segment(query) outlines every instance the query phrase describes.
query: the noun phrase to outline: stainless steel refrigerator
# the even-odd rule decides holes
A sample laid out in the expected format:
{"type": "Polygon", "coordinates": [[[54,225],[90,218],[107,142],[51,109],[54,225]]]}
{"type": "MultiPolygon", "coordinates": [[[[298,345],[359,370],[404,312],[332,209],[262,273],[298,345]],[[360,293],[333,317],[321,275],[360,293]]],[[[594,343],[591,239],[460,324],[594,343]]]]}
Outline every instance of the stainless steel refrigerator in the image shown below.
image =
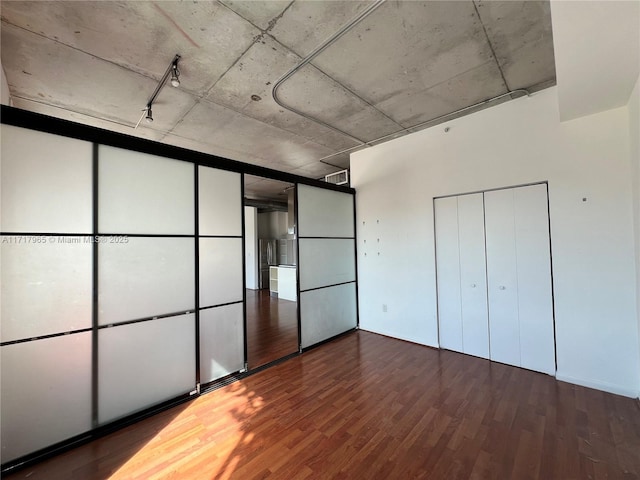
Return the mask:
{"type": "Polygon", "coordinates": [[[262,289],[269,288],[270,273],[269,270],[270,266],[278,265],[279,261],[278,250],[278,239],[258,239],[259,253],[259,288],[262,289]]]}

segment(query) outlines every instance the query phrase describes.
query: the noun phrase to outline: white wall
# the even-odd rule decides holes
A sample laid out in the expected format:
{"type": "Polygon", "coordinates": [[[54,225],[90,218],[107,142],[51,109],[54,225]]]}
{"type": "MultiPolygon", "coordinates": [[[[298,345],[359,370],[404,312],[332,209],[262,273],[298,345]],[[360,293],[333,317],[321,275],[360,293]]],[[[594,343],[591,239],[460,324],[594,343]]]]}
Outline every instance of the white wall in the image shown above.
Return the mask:
{"type": "Polygon", "coordinates": [[[505,104],[351,154],[352,185],[357,191],[358,255],[360,326],[364,329],[432,346],[438,346],[433,215],[433,197],[543,181],[549,182],[554,282],[558,378],[635,397],[640,391],[639,337],[636,308],[631,171],[629,160],[628,108],[624,107],[560,124],[556,87],[505,104]]]}
{"type": "Polygon", "coordinates": [[[554,0],[550,2],[552,21],[555,64],[561,120],[568,120],[627,105],[628,98],[640,71],[640,1],[597,0],[575,1],[554,0]]]}
{"type": "Polygon", "coordinates": [[[630,142],[630,156],[632,172],[633,186],[634,222],[636,264],[637,300],[638,328],[640,341],[640,77],[638,77],[628,103],[630,142]]]}
{"type": "Polygon", "coordinates": [[[259,288],[258,279],[258,238],[257,234],[258,220],[257,208],[244,206],[245,224],[245,262],[246,288],[256,290],[259,288]]]}

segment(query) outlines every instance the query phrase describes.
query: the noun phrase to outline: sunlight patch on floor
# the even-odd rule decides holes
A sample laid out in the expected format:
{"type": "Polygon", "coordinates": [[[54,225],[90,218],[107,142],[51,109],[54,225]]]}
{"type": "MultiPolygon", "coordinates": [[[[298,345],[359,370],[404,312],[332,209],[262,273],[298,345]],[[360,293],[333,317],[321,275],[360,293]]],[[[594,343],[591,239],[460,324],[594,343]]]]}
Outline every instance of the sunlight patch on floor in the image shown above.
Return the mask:
{"type": "Polygon", "coordinates": [[[194,400],[141,448],[114,471],[108,479],[113,480],[157,480],[169,478],[208,478],[221,480],[230,478],[237,468],[243,452],[256,440],[255,434],[247,430],[250,426],[250,417],[263,408],[264,402],[262,398],[246,388],[241,382],[236,382],[222,389],[212,392],[194,400]],[[219,401],[209,396],[220,396],[219,401]]]}

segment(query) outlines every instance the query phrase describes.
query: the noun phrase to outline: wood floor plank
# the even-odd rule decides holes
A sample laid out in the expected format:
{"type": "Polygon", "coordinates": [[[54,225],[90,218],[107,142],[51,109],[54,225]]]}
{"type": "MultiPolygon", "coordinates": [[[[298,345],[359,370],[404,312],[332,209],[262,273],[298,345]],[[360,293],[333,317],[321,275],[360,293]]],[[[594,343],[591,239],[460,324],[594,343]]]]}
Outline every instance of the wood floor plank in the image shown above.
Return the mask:
{"type": "Polygon", "coordinates": [[[365,332],[357,331],[232,384],[30,468],[5,476],[6,480],[61,479],[101,480],[232,479],[394,479],[555,480],[640,479],[640,407],[634,400],[556,381],[552,377],[452,352],[441,351],[365,332]]]}

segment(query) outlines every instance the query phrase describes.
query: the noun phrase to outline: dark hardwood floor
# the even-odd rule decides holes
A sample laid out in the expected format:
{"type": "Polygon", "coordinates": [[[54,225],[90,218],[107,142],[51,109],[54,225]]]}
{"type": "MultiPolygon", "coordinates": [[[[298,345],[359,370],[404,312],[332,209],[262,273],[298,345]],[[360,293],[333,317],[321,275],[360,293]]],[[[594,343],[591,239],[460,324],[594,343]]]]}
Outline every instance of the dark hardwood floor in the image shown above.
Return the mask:
{"type": "Polygon", "coordinates": [[[299,351],[298,350],[297,302],[279,299],[275,297],[271,297],[268,289],[258,290],[246,289],[247,331],[247,353],[249,370],[299,351]]]}
{"type": "Polygon", "coordinates": [[[559,382],[552,377],[451,352],[432,349],[359,330],[185,404],[11,476],[5,479],[192,479],[406,479],[542,479],[547,480],[640,479],[640,408],[635,400],[559,382]]]}

